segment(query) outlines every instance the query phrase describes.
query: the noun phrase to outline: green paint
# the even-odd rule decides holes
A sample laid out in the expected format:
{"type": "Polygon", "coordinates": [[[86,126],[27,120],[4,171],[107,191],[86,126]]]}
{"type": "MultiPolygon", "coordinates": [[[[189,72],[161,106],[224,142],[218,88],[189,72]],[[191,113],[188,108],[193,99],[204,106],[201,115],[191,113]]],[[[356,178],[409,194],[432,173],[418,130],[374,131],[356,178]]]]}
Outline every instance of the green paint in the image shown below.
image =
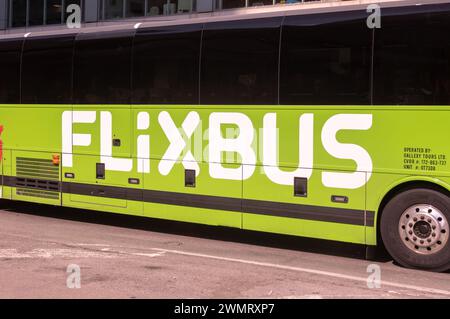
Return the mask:
{"type": "MultiPolygon", "coordinates": [[[[404,182],[425,181],[437,184],[450,190],[450,153],[447,140],[450,135],[449,117],[450,107],[418,107],[320,106],[304,107],[284,106],[113,106],[0,105],[0,124],[4,128],[1,137],[3,142],[2,175],[7,176],[17,176],[16,158],[21,157],[51,160],[53,155],[62,153],[62,115],[64,111],[96,111],[96,123],[73,124],[73,134],[91,134],[91,146],[73,146],[73,168],[61,167],[60,181],[167,191],[181,193],[261,200],[328,207],[375,211],[378,220],[379,206],[384,196],[394,187],[404,182]],[[214,112],[235,112],[245,114],[251,121],[256,133],[252,146],[256,156],[256,167],[251,177],[243,180],[216,179],[210,176],[207,133],[210,115],[214,112]],[[268,113],[276,113],[279,132],[279,165],[284,172],[297,170],[299,147],[299,117],[306,113],[313,113],[314,117],[313,173],[308,181],[308,197],[294,197],[292,185],[279,185],[269,179],[263,171],[261,144],[263,117],[268,113]],[[321,140],[322,127],[335,114],[372,114],[372,126],[366,130],[341,130],[335,136],[340,143],[355,144],[364,148],[371,157],[373,169],[367,184],[355,189],[331,188],[323,185],[322,172],[352,172],[357,168],[354,160],[334,158],[324,147],[321,140]],[[201,124],[190,139],[182,132],[182,136],[189,148],[184,150],[168,175],[162,175],[157,167],[170,144],[158,121],[158,117],[161,111],[168,111],[176,126],[180,127],[189,112],[194,111],[200,116],[201,124]],[[113,157],[134,159],[131,172],[106,171],[106,179],[95,179],[95,164],[100,162],[100,111],[109,111],[112,115],[112,136],[121,140],[121,147],[113,147],[113,157]],[[137,168],[137,138],[141,134],[150,135],[150,173],[139,172],[137,168]],[[200,168],[195,188],[184,186],[184,168],[181,161],[190,149],[200,168]],[[137,130],[137,116],[139,112],[149,112],[150,126],[145,130],[137,130]],[[347,196],[350,200],[347,204],[331,202],[331,195],[347,196]],[[141,180],[139,185],[128,184],[129,177],[141,180]],[[74,179],[68,179],[63,176],[68,172],[76,174],[74,179]]],[[[152,203],[145,203],[128,200],[65,194],[56,199],[19,195],[15,189],[4,186],[2,190],[3,198],[174,220],[232,227],[372,245],[376,245],[376,228],[337,223],[316,221],[152,203]]],[[[224,152],[221,157],[224,167],[241,169],[242,156],[232,152],[224,152]]],[[[222,136],[236,126],[227,124],[221,127],[222,136]]],[[[239,131],[235,131],[234,137],[239,136],[239,131]]]]}

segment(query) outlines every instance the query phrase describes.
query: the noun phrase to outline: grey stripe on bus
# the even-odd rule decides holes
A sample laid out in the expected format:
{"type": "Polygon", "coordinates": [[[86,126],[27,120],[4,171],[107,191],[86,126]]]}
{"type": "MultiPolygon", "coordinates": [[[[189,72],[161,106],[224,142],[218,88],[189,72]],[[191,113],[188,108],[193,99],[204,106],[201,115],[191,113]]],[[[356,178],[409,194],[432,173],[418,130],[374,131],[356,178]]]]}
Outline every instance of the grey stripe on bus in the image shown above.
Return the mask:
{"type": "MultiPolygon", "coordinates": [[[[375,212],[369,211],[331,207],[326,207],[259,200],[234,198],[217,196],[193,194],[164,191],[138,189],[123,187],[67,182],[58,182],[58,188],[60,192],[69,194],[111,198],[163,204],[229,211],[271,216],[339,223],[374,227],[375,212]]],[[[24,177],[17,177],[3,176],[3,185],[12,187],[16,187],[16,180],[24,177]]]]}

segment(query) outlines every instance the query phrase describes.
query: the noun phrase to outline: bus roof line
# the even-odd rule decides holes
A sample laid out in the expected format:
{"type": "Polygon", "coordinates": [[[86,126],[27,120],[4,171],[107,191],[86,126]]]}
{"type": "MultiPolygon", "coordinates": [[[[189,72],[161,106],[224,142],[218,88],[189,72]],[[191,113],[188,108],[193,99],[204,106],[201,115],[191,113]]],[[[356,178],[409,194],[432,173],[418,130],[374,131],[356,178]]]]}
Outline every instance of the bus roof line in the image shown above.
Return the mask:
{"type": "Polygon", "coordinates": [[[316,2],[298,3],[300,4],[276,6],[268,8],[253,7],[212,12],[166,17],[160,19],[153,17],[145,17],[129,19],[118,21],[109,21],[90,23],[86,23],[81,29],[70,29],[64,26],[42,26],[29,28],[11,29],[4,31],[4,35],[0,35],[0,40],[5,39],[18,39],[23,38],[24,34],[30,33],[30,37],[66,35],[82,33],[86,33],[109,32],[123,30],[131,30],[135,29],[136,24],[140,22],[139,29],[157,27],[162,27],[220,22],[234,21],[288,16],[333,13],[366,9],[369,4],[377,3],[382,8],[390,8],[417,5],[446,4],[450,4],[450,0],[385,0],[378,2],[371,0],[352,0],[350,1],[316,2]]]}

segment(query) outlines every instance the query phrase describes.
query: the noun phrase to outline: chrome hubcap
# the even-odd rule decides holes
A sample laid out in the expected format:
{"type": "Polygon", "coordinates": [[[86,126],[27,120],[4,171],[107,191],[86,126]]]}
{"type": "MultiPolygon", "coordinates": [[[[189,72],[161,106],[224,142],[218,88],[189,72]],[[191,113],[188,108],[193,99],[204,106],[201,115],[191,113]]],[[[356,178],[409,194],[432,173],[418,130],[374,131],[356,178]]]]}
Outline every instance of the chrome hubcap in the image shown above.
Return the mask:
{"type": "Polygon", "coordinates": [[[403,243],[411,250],[420,254],[433,254],[444,248],[447,243],[449,235],[449,224],[444,214],[438,209],[430,205],[422,204],[418,204],[410,207],[404,211],[400,218],[398,230],[403,243]]]}

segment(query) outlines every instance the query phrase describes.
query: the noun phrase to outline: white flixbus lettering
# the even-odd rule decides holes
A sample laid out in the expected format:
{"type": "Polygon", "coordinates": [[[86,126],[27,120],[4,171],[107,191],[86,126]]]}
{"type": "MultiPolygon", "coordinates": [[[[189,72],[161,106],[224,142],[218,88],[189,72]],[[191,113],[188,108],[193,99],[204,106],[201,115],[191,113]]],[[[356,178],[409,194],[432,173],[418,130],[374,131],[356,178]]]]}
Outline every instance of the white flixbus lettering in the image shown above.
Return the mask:
{"type": "MultiPolygon", "coordinates": [[[[159,114],[158,119],[159,123],[170,143],[158,166],[159,172],[163,175],[168,175],[178,159],[187,145],[180,132],[173,121],[169,113],[164,111],[159,114]]],[[[191,138],[193,134],[200,122],[200,118],[197,112],[189,112],[182,124],[182,129],[187,138],[191,138]]],[[[200,167],[189,149],[182,160],[182,164],[186,170],[187,169],[195,170],[197,176],[200,172],[200,167]]]]}
{"type": "Polygon", "coordinates": [[[100,161],[105,164],[105,169],[113,171],[123,171],[128,172],[132,170],[133,166],[133,160],[125,158],[114,158],[112,155],[112,116],[111,112],[107,111],[100,111],[100,140],[101,138],[100,157],[101,157],[100,161]]]}
{"type": "Polygon", "coordinates": [[[73,129],[72,127],[74,123],[95,123],[96,119],[96,111],[64,111],[62,115],[62,167],[73,167],[73,146],[89,146],[91,143],[91,134],[73,134],[73,129]]]}
{"type": "MultiPolygon", "coordinates": [[[[137,138],[137,171],[140,173],[150,173],[150,136],[146,134],[140,134],[137,138]]],[[[137,130],[142,131],[149,129],[150,125],[150,117],[148,112],[139,112],[137,118],[137,130]]]]}
{"type": "MultiPolygon", "coordinates": [[[[73,134],[73,123],[95,123],[96,119],[96,111],[65,111],[62,115],[62,167],[73,167],[73,146],[87,146],[91,145],[91,134],[73,134]]],[[[102,111],[100,114],[100,162],[104,163],[106,170],[130,172],[133,167],[133,163],[132,159],[120,158],[114,158],[112,155],[112,114],[108,111],[102,111]]]]}
{"type": "Polygon", "coordinates": [[[220,179],[243,180],[247,179],[252,176],[255,169],[256,161],[255,153],[252,147],[254,136],[254,132],[252,122],[245,114],[239,113],[229,113],[213,112],[209,118],[209,171],[211,177],[220,179]],[[222,152],[234,152],[239,154],[242,159],[242,164],[235,168],[223,167],[222,158],[222,152]],[[235,138],[226,138],[222,137],[221,129],[223,124],[230,124],[238,126],[239,135],[235,138]]]}
{"type": "Polygon", "coordinates": [[[272,182],[283,185],[292,185],[294,181],[294,177],[301,177],[308,178],[312,175],[313,161],[314,125],[314,115],[309,113],[301,115],[299,119],[299,159],[298,168],[294,171],[288,172],[280,170],[278,158],[278,141],[277,118],[276,113],[269,113],[264,116],[263,133],[263,165],[264,171],[267,176],[272,182]]]}
{"type": "MultiPolygon", "coordinates": [[[[246,180],[254,174],[257,161],[256,154],[253,144],[255,140],[255,133],[252,121],[246,114],[235,112],[214,112],[209,115],[208,148],[209,173],[212,178],[234,180],[246,180]],[[241,160],[232,167],[224,165],[230,161],[222,161],[224,152],[238,154],[241,160]],[[222,132],[225,125],[237,126],[238,135],[224,138],[222,132]]],[[[373,164],[369,153],[360,145],[338,142],[337,135],[340,130],[369,130],[372,126],[372,114],[336,114],[326,121],[321,132],[321,140],[323,147],[328,154],[337,159],[352,160],[357,164],[353,171],[332,172],[328,171],[321,172],[322,184],[326,187],[348,189],[354,189],[364,186],[372,175],[373,164]]],[[[262,142],[262,162],[265,175],[274,183],[282,185],[292,185],[295,177],[311,178],[313,172],[314,160],[314,113],[305,113],[300,116],[298,122],[298,163],[296,168],[291,171],[281,168],[279,162],[279,142],[276,113],[266,113],[263,119],[262,142]]],[[[185,169],[195,170],[197,176],[200,171],[199,164],[188,147],[186,139],[190,139],[201,123],[199,114],[194,111],[189,112],[183,122],[179,130],[167,111],[162,111],[158,117],[159,124],[170,143],[158,165],[160,175],[168,175],[181,156],[184,154],[181,162],[185,169]]],[[[73,146],[91,146],[92,134],[73,133],[73,124],[91,124],[96,122],[96,111],[65,111],[62,115],[62,167],[73,167],[73,146]]],[[[112,156],[112,114],[108,111],[100,111],[100,161],[105,164],[105,170],[129,172],[133,169],[133,159],[125,158],[116,158],[112,156]]],[[[150,173],[150,134],[138,134],[137,139],[137,172],[142,173],[150,173]]],[[[150,116],[148,112],[139,112],[137,116],[137,131],[142,132],[150,128],[150,116]]]]}
{"type": "Polygon", "coordinates": [[[367,130],[371,128],[372,124],[372,114],[338,114],[331,117],[325,124],[323,128],[321,137],[323,146],[328,153],[335,158],[352,160],[356,162],[356,168],[354,172],[322,172],[322,182],[324,186],[334,188],[355,189],[365,185],[371,176],[372,170],[372,161],[370,156],[366,150],[359,145],[351,144],[346,144],[338,142],[336,136],[339,130],[367,130]]]}

